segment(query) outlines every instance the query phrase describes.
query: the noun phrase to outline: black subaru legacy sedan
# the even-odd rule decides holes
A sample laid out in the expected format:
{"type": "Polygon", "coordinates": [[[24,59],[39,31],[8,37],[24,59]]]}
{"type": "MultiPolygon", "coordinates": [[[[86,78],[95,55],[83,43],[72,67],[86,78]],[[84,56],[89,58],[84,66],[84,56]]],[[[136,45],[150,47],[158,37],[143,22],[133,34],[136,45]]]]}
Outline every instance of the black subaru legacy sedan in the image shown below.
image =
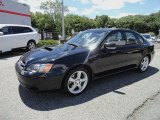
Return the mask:
{"type": "Polygon", "coordinates": [[[103,29],[94,29],[88,30],[81,32],[77,35],[64,44],[56,46],[40,48],[33,51],[27,53],[20,57],[18,61],[15,66],[17,76],[20,83],[23,87],[32,90],[43,91],[62,88],[67,94],[74,95],[78,95],[85,91],[90,81],[97,79],[104,76],[130,69],[135,68],[141,72],[145,72],[147,69],[149,64],[152,60],[154,55],[154,45],[145,40],[140,34],[136,32],[131,30],[119,29],[111,29],[105,28],[103,29]]]}

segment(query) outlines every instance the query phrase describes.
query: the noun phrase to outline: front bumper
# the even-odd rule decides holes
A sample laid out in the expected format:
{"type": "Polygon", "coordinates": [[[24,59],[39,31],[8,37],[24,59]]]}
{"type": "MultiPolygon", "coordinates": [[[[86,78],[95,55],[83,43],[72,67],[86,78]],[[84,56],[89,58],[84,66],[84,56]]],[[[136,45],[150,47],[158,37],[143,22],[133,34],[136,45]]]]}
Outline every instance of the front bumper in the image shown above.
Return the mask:
{"type": "Polygon", "coordinates": [[[150,54],[151,58],[150,62],[154,60],[153,59],[155,55],[155,51],[154,51],[150,54]]]}
{"type": "Polygon", "coordinates": [[[27,77],[24,73],[24,75],[21,74],[23,70],[19,67],[18,63],[16,63],[15,70],[16,70],[16,74],[21,85],[25,88],[30,90],[41,91],[46,91],[56,89],[60,89],[61,87],[62,82],[63,78],[63,75],[59,75],[55,76],[56,75],[51,75],[51,72],[50,75],[41,76],[37,77],[28,76],[27,74],[27,77]]]}

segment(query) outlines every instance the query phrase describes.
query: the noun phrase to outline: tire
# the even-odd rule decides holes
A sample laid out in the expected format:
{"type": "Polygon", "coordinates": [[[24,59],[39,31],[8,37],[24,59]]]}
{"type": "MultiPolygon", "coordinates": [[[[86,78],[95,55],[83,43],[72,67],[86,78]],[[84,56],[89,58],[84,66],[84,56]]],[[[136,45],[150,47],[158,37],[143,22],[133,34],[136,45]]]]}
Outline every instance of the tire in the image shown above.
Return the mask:
{"type": "Polygon", "coordinates": [[[90,76],[89,75],[88,71],[86,69],[82,68],[76,68],[78,69],[71,70],[65,78],[63,85],[63,91],[67,94],[73,96],[79,95],[85,91],[89,83],[90,76]]]}
{"type": "Polygon", "coordinates": [[[34,50],[35,48],[36,50],[36,43],[33,41],[29,41],[27,45],[27,49],[30,51],[34,50]]]}
{"type": "Polygon", "coordinates": [[[149,62],[150,60],[148,56],[144,56],[139,65],[138,70],[140,72],[145,72],[147,69],[149,65],[149,62]]]}

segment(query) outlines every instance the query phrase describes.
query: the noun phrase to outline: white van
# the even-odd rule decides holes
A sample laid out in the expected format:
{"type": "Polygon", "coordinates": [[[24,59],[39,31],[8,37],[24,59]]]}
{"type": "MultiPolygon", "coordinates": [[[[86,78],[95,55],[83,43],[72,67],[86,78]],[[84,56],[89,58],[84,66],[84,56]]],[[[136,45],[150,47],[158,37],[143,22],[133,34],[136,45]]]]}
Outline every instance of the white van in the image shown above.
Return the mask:
{"type": "Polygon", "coordinates": [[[0,24],[0,52],[4,52],[11,51],[13,49],[18,48],[25,47],[29,50],[32,50],[36,48],[36,44],[39,42],[40,36],[35,29],[29,26],[21,25],[5,24],[0,24]]]}

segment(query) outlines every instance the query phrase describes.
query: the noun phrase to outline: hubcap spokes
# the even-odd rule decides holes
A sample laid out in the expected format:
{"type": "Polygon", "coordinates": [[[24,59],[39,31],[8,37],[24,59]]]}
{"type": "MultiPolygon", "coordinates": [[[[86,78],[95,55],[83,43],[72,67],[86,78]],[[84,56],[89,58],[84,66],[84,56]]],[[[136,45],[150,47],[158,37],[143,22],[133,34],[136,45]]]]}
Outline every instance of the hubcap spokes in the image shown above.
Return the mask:
{"type": "Polygon", "coordinates": [[[144,71],[146,70],[149,64],[149,60],[148,57],[145,57],[141,63],[141,70],[144,71]]]}
{"type": "Polygon", "coordinates": [[[29,50],[34,50],[35,48],[35,44],[31,42],[29,45],[29,50]]]}
{"type": "Polygon", "coordinates": [[[88,78],[87,74],[83,71],[77,71],[73,73],[70,77],[68,81],[68,85],[67,86],[69,91],[74,94],[77,94],[83,91],[86,87],[88,82],[88,78]]]}

